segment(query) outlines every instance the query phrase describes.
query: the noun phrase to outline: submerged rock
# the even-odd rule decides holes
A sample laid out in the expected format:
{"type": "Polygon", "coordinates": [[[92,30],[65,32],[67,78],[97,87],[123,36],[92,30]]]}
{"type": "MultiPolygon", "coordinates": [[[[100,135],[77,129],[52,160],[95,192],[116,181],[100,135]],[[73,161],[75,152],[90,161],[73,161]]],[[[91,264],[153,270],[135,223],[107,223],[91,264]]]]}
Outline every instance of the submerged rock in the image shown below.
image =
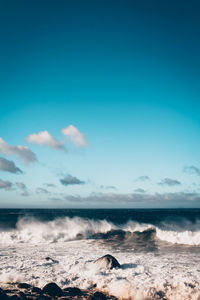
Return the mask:
{"type": "Polygon", "coordinates": [[[19,291],[19,295],[21,299],[26,299],[26,294],[21,291],[19,291]]]}
{"type": "Polygon", "coordinates": [[[62,290],[56,283],[52,282],[53,283],[49,283],[43,287],[43,293],[45,293],[51,296],[57,296],[59,297],[63,295],[63,291],[62,290]]]}
{"type": "Polygon", "coordinates": [[[41,289],[37,287],[33,287],[32,289],[32,293],[42,294],[42,290],[41,289]]]}
{"type": "Polygon", "coordinates": [[[106,295],[101,292],[98,291],[94,293],[90,298],[90,300],[107,300],[108,299],[106,295]]]}
{"type": "Polygon", "coordinates": [[[75,287],[69,287],[67,288],[66,288],[62,291],[65,291],[67,296],[81,296],[83,293],[79,288],[75,287]]]}
{"type": "Polygon", "coordinates": [[[9,298],[6,294],[3,289],[0,288],[0,299],[3,300],[8,300],[9,298]]]}
{"type": "Polygon", "coordinates": [[[99,268],[110,269],[116,268],[120,268],[120,265],[116,258],[111,255],[108,254],[104,256],[99,258],[94,262],[99,268]]]}
{"type": "Polygon", "coordinates": [[[27,289],[31,288],[31,285],[26,283],[19,283],[18,286],[18,288],[27,289]]]}
{"type": "Polygon", "coordinates": [[[57,263],[58,265],[59,261],[57,260],[55,260],[50,257],[45,257],[45,260],[50,262],[51,263],[57,263]]]}
{"type": "MultiPolygon", "coordinates": [[[[37,300],[50,300],[55,299],[54,297],[52,298],[51,296],[47,295],[41,295],[35,298],[32,299],[37,300]]],[[[59,298],[56,297],[56,299],[59,299],[59,298]]]]}
{"type": "Polygon", "coordinates": [[[9,300],[19,300],[20,298],[20,296],[18,295],[13,295],[9,297],[9,300]]]}

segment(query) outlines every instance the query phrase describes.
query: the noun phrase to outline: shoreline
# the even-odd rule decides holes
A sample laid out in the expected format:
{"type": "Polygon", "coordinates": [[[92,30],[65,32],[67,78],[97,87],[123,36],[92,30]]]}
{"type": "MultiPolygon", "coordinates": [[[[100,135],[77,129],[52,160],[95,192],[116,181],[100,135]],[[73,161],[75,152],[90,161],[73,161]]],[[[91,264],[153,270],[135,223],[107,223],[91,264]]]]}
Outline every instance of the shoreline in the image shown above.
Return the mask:
{"type": "Polygon", "coordinates": [[[4,289],[0,287],[0,299],[3,300],[26,300],[24,299],[31,300],[54,300],[52,299],[61,300],[67,300],[71,299],[78,300],[119,300],[119,298],[113,296],[101,291],[94,286],[88,289],[82,289],[75,287],[69,286],[62,289],[54,282],[48,283],[42,288],[35,286],[31,285],[27,283],[11,282],[13,283],[8,283],[4,289]]]}

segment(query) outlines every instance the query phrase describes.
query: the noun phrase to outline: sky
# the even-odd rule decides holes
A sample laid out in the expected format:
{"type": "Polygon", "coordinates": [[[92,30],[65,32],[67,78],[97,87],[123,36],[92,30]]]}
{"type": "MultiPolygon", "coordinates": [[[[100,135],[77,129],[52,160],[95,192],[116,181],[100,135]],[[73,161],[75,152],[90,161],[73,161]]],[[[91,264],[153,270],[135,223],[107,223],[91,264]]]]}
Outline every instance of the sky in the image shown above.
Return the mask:
{"type": "Polygon", "coordinates": [[[199,1],[121,0],[79,0],[67,1],[56,0],[4,1],[0,2],[0,176],[0,208],[187,208],[200,207],[200,55],[200,34],[199,1]]]}

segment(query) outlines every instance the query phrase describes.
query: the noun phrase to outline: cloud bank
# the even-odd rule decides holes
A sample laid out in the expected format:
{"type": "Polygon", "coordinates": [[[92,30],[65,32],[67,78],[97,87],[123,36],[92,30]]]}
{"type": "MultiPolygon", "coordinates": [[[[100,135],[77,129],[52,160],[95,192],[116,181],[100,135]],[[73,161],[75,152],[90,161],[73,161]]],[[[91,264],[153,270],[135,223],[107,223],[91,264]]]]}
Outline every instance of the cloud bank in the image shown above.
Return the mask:
{"type": "Polygon", "coordinates": [[[115,206],[115,207],[123,205],[123,206],[127,205],[131,206],[137,204],[137,207],[145,207],[145,205],[149,206],[160,207],[164,207],[182,205],[196,203],[200,204],[200,194],[195,192],[188,193],[182,192],[175,193],[166,193],[162,194],[158,193],[152,194],[133,193],[127,194],[105,193],[92,193],[91,195],[84,197],[79,196],[81,195],[68,195],[59,200],[64,201],[85,204],[94,204],[95,206],[107,204],[111,204],[115,206]]]}

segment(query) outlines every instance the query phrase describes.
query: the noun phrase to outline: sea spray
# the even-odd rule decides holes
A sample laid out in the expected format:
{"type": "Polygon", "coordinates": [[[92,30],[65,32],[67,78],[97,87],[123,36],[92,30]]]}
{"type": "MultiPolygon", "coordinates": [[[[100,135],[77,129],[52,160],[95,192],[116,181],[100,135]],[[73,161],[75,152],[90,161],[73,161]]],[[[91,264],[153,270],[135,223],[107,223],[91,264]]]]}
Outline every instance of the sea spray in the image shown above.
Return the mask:
{"type": "MultiPolygon", "coordinates": [[[[163,229],[170,226],[162,223],[160,227],[150,224],[140,223],[133,221],[128,221],[126,224],[116,225],[106,220],[94,220],[77,217],[69,218],[70,217],[58,218],[52,221],[44,222],[38,220],[34,218],[30,218],[24,217],[19,220],[16,225],[16,229],[0,231],[0,244],[10,245],[18,243],[29,243],[33,244],[44,243],[50,243],[65,242],[78,239],[108,239],[114,236],[119,237],[126,234],[126,238],[130,240],[134,236],[127,233],[145,233],[154,231],[157,239],[174,244],[196,245],[200,245],[200,225],[198,221],[195,227],[193,223],[191,228],[195,231],[190,230],[178,229],[174,225],[174,230],[167,230],[163,229]]],[[[140,235],[140,236],[142,240],[142,235],[140,235]]]]}

